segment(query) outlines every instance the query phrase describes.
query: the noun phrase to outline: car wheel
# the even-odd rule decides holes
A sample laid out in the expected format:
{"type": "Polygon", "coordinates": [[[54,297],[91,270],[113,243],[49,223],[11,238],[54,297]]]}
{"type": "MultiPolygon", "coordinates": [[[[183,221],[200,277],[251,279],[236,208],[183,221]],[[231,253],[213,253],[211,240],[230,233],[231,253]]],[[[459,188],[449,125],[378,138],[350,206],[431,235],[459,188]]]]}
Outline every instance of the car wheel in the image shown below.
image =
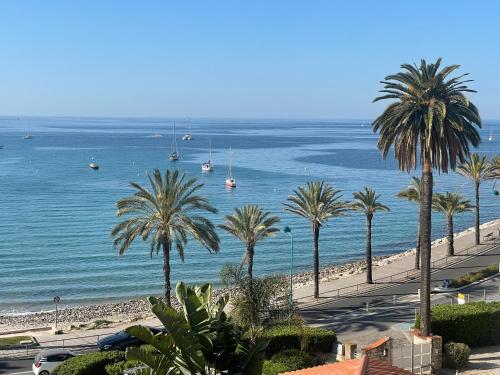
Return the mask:
{"type": "Polygon", "coordinates": [[[109,350],[114,351],[122,351],[122,348],[119,346],[114,346],[109,350]]]}
{"type": "Polygon", "coordinates": [[[38,374],[41,375],[49,375],[49,372],[47,371],[42,371],[38,374]]]}

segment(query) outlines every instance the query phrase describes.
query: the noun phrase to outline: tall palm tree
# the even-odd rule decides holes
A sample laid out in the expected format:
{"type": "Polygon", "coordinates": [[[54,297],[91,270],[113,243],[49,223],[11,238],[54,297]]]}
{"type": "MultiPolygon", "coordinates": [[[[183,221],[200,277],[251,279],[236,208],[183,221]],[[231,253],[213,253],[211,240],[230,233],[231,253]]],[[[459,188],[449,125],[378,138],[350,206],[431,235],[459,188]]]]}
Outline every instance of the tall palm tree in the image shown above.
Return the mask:
{"type": "Polygon", "coordinates": [[[496,155],[492,157],[490,164],[492,169],[494,173],[494,178],[496,179],[500,178],[500,156],[496,155]]]}
{"type": "Polygon", "coordinates": [[[433,184],[433,167],[440,172],[447,172],[450,167],[454,171],[458,162],[463,162],[470,151],[470,145],[477,147],[480,142],[480,136],[476,128],[482,125],[477,107],[464,94],[475,91],[467,87],[468,80],[463,79],[464,75],[449,78],[449,75],[458,69],[460,65],[452,65],[440,69],[442,59],[438,59],[435,63],[429,64],[423,59],[420,66],[403,64],[401,72],[387,76],[383,84],[382,95],[373,100],[378,101],[387,99],[394,100],[373,123],[373,131],[380,133],[378,144],[384,158],[386,158],[392,146],[400,169],[409,172],[416,167],[419,160],[422,168],[423,193],[419,219],[421,236],[421,285],[420,304],[422,335],[430,335],[430,269],[432,196],[433,184]]]}
{"type": "MultiPolygon", "coordinates": [[[[414,176],[412,179],[411,185],[406,189],[399,192],[397,195],[398,198],[402,198],[415,203],[420,207],[422,202],[423,188],[422,178],[414,176]]],[[[417,234],[416,248],[415,259],[415,269],[420,269],[420,225],[418,225],[417,234]]]]}
{"type": "Polygon", "coordinates": [[[285,210],[308,219],[311,223],[313,236],[313,245],[314,249],[313,258],[314,286],[314,297],[319,299],[319,241],[320,229],[330,218],[344,215],[351,207],[349,203],[341,200],[340,190],[336,190],[329,184],[321,181],[310,181],[304,186],[298,187],[288,198],[289,203],[284,203],[285,210]]]}
{"type": "Polygon", "coordinates": [[[387,207],[379,202],[380,195],[377,195],[373,189],[365,186],[363,191],[356,192],[352,193],[355,200],[352,207],[356,210],[362,211],[366,217],[367,234],[366,241],[366,253],[367,275],[367,284],[373,284],[372,273],[372,249],[371,245],[372,231],[372,221],[374,214],[378,211],[387,212],[391,210],[387,207]]]}
{"type": "Polygon", "coordinates": [[[136,191],[133,195],[117,201],[117,217],[127,217],[114,227],[111,234],[114,238],[114,245],[122,256],[127,251],[135,239],[139,238],[145,241],[150,240],[150,256],[155,252],[158,254],[161,248],[163,255],[164,286],[166,303],[170,305],[171,286],[170,281],[170,253],[174,245],[181,260],[184,261],[184,248],[187,244],[189,236],[197,241],[210,252],[219,250],[219,238],[211,221],[201,215],[200,211],[216,213],[217,209],[210,205],[206,198],[196,194],[204,185],[199,183],[196,178],[187,179],[186,174],[182,174],[177,170],[173,171],[167,170],[163,177],[159,170],[155,169],[152,175],[148,175],[151,191],[137,183],[129,183],[136,191]]]}
{"type": "Polygon", "coordinates": [[[475,244],[480,245],[480,197],[479,188],[482,181],[492,179],[495,177],[495,170],[488,161],[486,156],[481,156],[474,152],[463,164],[458,167],[458,173],[473,180],[475,195],[475,244]]]}
{"type": "Polygon", "coordinates": [[[256,243],[279,232],[279,228],[273,226],[280,221],[277,216],[272,216],[270,212],[265,212],[257,205],[246,205],[241,208],[234,208],[234,214],[226,216],[224,224],[218,226],[228,232],[240,240],[246,243],[246,252],[245,259],[248,266],[249,289],[252,295],[253,273],[253,267],[254,251],[256,243]]]}
{"type": "Polygon", "coordinates": [[[446,194],[435,193],[433,199],[433,210],[444,213],[447,220],[447,256],[454,256],[454,239],[453,218],[454,214],[466,212],[472,210],[474,206],[470,202],[468,199],[464,199],[460,194],[447,192],[446,194]]]}

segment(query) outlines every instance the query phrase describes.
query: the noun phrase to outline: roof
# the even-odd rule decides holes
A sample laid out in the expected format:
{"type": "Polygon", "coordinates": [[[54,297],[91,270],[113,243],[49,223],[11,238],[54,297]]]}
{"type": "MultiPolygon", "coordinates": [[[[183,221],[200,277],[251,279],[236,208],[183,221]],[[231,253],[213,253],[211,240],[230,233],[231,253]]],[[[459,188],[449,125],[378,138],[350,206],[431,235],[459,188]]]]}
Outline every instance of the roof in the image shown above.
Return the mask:
{"type": "Polygon", "coordinates": [[[300,370],[285,373],[287,374],[292,375],[413,375],[413,373],[403,369],[389,365],[387,362],[369,358],[366,355],[361,358],[343,361],[331,364],[323,365],[300,370]]]}
{"type": "Polygon", "coordinates": [[[391,339],[389,338],[391,337],[386,336],[370,344],[363,349],[364,350],[370,350],[378,347],[382,345],[391,339]]]}

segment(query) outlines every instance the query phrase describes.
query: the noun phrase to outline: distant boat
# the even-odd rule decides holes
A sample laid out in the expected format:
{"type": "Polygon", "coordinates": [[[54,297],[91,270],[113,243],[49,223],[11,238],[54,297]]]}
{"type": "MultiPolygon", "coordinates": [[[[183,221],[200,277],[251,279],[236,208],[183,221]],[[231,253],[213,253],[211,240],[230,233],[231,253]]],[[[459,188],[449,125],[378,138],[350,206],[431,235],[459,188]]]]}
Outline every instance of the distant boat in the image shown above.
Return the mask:
{"type": "Polygon", "coordinates": [[[235,188],[236,186],[236,182],[233,176],[232,175],[232,166],[231,159],[232,153],[231,148],[230,146],[229,153],[229,158],[228,175],[225,182],[225,185],[230,188],[235,188]]]}
{"type": "Polygon", "coordinates": [[[172,151],[169,156],[169,158],[171,161],[175,161],[179,160],[180,156],[177,147],[176,137],[175,130],[175,123],[173,126],[172,145],[172,151]]]}
{"type": "Polygon", "coordinates": [[[29,140],[33,139],[33,138],[32,134],[28,133],[22,137],[24,138],[22,139],[29,140]]]}
{"type": "Polygon", "coordinates": [[[191,126],[189,126],[189,132],[182,137],[182,140],[187,141],[191,141],[193,138],[191,132],[191,126]]]}
{"type": "Polygon", "coordinates": [[[203,163],[201,167],[202,171],[210,172],[213,171],[214,166],[212,160],[211,141],[210,135],[209,137],[209,157],[207,162],[203,163]]]}
{"type": "Polygon", "coordinates": [[[163,136],[163,135],[159,133],[156,133],[152,135],[152,138],[162,138],[163,136]]]}
{"type": "Polygon", "coordinates": [[[91,162],[89,165],[90,168],[94,170],[98,170],[99,168],[99,167],[95,162],[91,162]]]}
{"type": "Polygon", "coordinates": [[[495,139],[493,135],[492,129],[490,129],[490,134],[488,138],[489,141],[493,141],[495,139]]]}

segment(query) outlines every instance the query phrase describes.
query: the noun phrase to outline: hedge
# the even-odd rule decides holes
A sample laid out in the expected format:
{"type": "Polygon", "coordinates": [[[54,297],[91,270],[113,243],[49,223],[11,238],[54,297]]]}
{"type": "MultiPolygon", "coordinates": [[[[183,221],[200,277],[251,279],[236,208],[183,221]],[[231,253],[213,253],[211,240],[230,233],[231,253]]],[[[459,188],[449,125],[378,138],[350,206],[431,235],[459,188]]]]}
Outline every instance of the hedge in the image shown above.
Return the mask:
{"type": "Polygon", "coordinates": [[[110,351],[108,352],[99,352],[80,355],[65,361],[51,372],[51,375],[108,375],[105,369],[106,365],[126,360],[124,352],[114,351],[110,351]]]}
{"type": "Polygon", "coordinates": [[[284,373],[288,371],[287,367],[284,365],[280,363],[276,363],[269,360],[265,360],[263,366],[263,372],[262,370],[263,375],[276,375],[284,373]]]}
{"type": "Polygon", "coordinates": [[[486,278],[499,272],[499,267],[498,262],[487,267],[475,272],[472,272],[454,279],[450,283],[449,287],[456,288],[471,284],[472,283],[486,278]]]}
{"type": "Polygon", "coordinates": [[[333,344],[336,340],[336,335],[333,331],[325,329],[299,325],[280,325],[264,330],[261,337],[270,341],[266,352],[269,357],[285,349],[294,349],[301,350],[312,353],[313,352],[330,352],[333,344]]]}
{"type": "Polygon", "coordinates": [[[280,352],[272,356],[271,362],[282,365],[286,367],[287,371],[292,371],[306,368],[314,366],[317,363],[314,357],[308,353],[304,352],[294,349],[288,349],[280,352]]]}
{"type": "MultiPolygon", "coordinates": [[[[453,342],[464,343],[471,347],[476,347],[496,345],[500,345],[500,302],[477,302],[461,305],[437,305],[431,308],[431,333],[442,336],[444,343],[453,342]]],[[[417,316],[415,327],[420,329],[420,316],[417,316]]]]}

